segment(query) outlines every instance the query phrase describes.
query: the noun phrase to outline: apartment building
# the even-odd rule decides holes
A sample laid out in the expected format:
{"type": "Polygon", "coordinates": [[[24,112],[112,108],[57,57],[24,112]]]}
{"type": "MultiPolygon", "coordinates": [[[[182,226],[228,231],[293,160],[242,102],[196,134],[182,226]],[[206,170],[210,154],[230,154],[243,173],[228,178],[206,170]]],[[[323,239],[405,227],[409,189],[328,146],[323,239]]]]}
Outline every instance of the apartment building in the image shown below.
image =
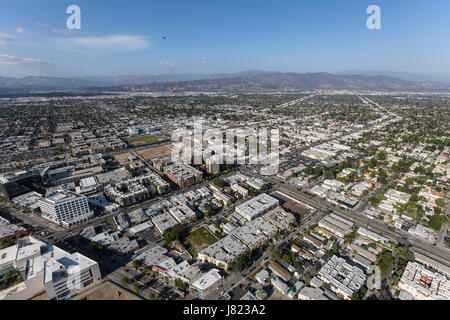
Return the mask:
{"type": "Polygon", "coordinates": [[[324,265],[322,267],[317,276],[324,282],[329,284],[334,292],[341,295],[346,299],[351,299],[352,294],[358,292],[363,285],[366,277],[363,271],[357,267],[349,264],[342,258],[340,258],[335,255],[324,265]]]}
{"type": "Polygon", "coordinates": [[[444,276],[438,273],[428,270],[423,266],[415,262],[409,262],[406,267],[398,284],[398,288],[410,294],[414,300],[450,300],[450,281],[444,276]]]}
{"type": "Polygon", "coordinates": [[[188,187],[203,180],[203,176],[201,172],[189,165],[185,164],[173,164],[162,168],[167,177],[175,183],[181,188],[188,187]]]}

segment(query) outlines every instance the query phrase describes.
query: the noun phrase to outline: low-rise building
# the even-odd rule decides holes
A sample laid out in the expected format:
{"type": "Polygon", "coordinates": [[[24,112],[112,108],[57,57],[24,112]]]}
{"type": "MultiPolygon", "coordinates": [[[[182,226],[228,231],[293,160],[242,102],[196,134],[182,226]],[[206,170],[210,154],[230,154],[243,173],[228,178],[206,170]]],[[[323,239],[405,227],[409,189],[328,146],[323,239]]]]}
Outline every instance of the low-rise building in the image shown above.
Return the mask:
{"type": "Polygon", "coordinates": [[[332,214],[326,216],[320,220],[318,226],[327,230],[331,232],[337,236],[342,238],[346,235],[351,232],[352,229],[353,223],[336,215],[332,213],[332,214]]]}
{"type": "Polygon", "coordinates": [[[420,264],[413,262],[408,262],[408,263],[398,284],[398,288],[410,294],[414,300],[450,300],[450,281],[444,276],[432,271],[427,270],[420,264]]]}
{"type": "Polygon", "coordinates": [[[275,208],[279,205],[279,201],[276,199],[264,193],[256,197],[237,206],[236,205],[235,211],[241,215],[249,221],[253,220],[267,212],[275,208]]]}
{"type": "Polygon", "coordinates": [[[205,274],[191,283],[190,288],[200,295],[203,296],[207,295],[209,293],[213,290],[219,285],[222,280],[222,276],[220,274],[219,270],[215,269],[211,269],[205,274]]]}
{"type": "Polygon", "coordinates": [[[351,299],[352,294],[358,292],[365,282],[365,275],[363,271],[357,267],[349,264],[342,258],[340,258],[335,255],[324,265],[323,265],[318,274],[318,277],[325,282],[329,284],[334,292],[341,295],[346,299],[351,299]]]}

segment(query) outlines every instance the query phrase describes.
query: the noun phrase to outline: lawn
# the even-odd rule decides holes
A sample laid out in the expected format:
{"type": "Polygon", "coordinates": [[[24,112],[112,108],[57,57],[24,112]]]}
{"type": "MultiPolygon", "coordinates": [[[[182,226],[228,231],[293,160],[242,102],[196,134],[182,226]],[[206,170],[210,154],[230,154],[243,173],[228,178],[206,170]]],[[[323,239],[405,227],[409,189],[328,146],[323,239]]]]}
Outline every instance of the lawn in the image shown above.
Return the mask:
{"type": "Polygon", "coordinates": [[[204,226],[195,230],[183,239],[183,243],[191,254],[192,256],[197,257],[197,253],[206,247],[216,242],[217,240],[204,226]]]}
{"type": "Polygon", "coordinates": [[[137,145],[151,144],[163,141],[167,138],[163,137],[162,137],[151,135],[146,135],[148,136],[143,136],[133,137],[127,138],[127,140],[130,144],[137,145]]]}

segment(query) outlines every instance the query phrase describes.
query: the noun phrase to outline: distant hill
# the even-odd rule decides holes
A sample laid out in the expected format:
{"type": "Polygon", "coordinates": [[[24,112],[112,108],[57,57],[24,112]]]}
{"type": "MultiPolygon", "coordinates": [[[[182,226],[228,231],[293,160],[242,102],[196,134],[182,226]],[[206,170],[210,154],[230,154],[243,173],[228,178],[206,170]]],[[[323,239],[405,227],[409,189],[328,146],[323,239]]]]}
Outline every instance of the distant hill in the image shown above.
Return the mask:
{"type": "Polygon", "coordinates": [[[450,77],[432,75],[428,74],[424,74],[405,72],[381,71],[344,71],[336,74],[343,75],[356,75],[379,76],[385,76],[399,78],[405,80],[411,81],[422,82],[443,83],[450,84],[450,77]]]}
{"type": "Polygon", "coordinates": [[[107,90],[120,91],[124,90],[168,92],[199,91],[228,92],[262,92],[312,90],[365,90],[388,91],[449,91],[450,84],[420,81],[412,81],[384,75],[313,73],[302,74],[298,73],[286,73],[253,70],[230,74],[181,74],[147,75],[98,76],[66,78],[33,76],[21,78],[0,77],[0,93],[26,91],[33,92],[41,90],[97,90],[107,90]]]}
{"type": "Polygon", "coordinates": [[[138,91],[167,91],[171,92],[192,91],[247,92],[262,92],[285,91],[314,90],[356,90],[389,91],[435,91],[440,90],[447,91],[450,89],[450,85],[409,81],[397,78],[385,76],[343,75],[339,75],[328,73],[306,73],[308,74],[271,72],[267,73],[244,74],[233,77],[226,77],[214,79],[205,79],[179,82],[155,83],[139,86],[126,86],[121,89],[132,89],[138,91]]]}

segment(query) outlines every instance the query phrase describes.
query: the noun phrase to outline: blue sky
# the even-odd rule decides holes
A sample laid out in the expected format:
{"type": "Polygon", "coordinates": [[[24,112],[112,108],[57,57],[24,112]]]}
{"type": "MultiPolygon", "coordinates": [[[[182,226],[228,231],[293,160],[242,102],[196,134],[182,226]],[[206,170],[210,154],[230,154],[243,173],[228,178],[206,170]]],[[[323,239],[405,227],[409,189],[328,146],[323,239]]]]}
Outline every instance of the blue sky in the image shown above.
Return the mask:
{"type": "Polygon", "coordinates": [[[0,5],[0,76],[46,75],[61,76],[184,73],[211,73],[234,72],[253,69],[288,72],[335,72],[352,70],[391,71],[402,71],[450,76],[450,1],[446,0],[252,0],[162,0],[158,1],[116,0],[1,0],[0,5]],[[368,30],[366,26],[366,8],[373,3],[381,8],[381,30],[368,30]],[[81,7],[81,30],[68,30],[66,8],[73,3],[81,7]]]}

